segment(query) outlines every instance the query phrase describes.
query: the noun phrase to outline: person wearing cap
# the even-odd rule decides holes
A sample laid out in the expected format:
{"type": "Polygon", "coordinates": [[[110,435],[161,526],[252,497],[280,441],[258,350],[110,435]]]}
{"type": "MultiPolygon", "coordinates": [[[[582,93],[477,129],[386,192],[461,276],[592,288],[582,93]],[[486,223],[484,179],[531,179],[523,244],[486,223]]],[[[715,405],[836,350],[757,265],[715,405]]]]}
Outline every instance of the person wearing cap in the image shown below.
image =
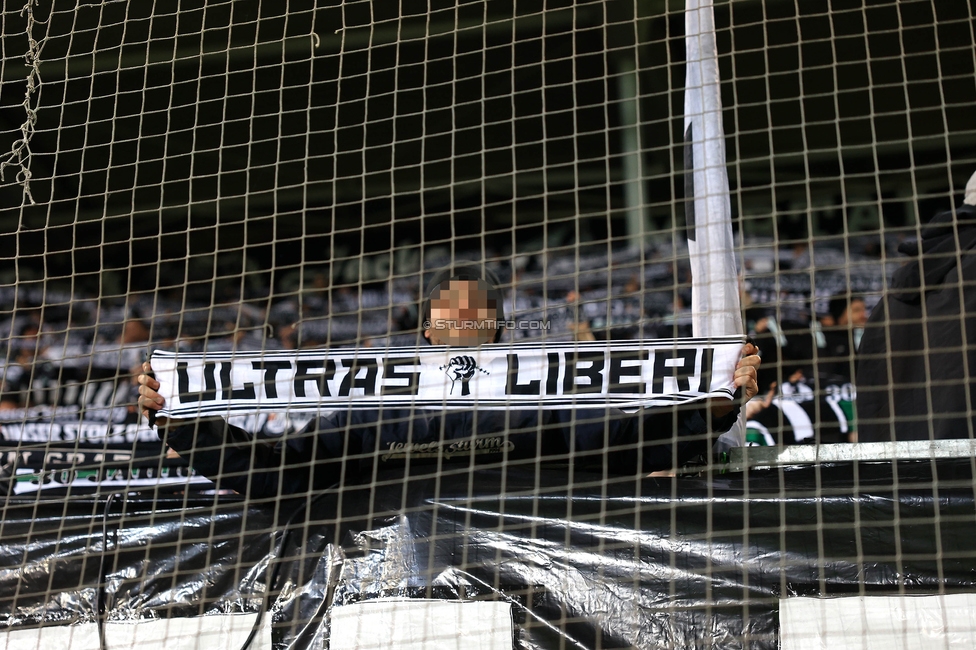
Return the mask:
{"type": "MultiPolygon", "coordinates": [[[[411,472],[421,471],[423,462],[436,469],[443,456],[431,461],[420,455],[406,459],[381,452],[392,448],[450,446],[471,452],[452,455],[463,464],[471,463],[475,448],[489,444],[502,444],[506,453],[476,457],[497,461],[534,463],[541,458],[614,474],[648,472],[680,466],[699,455],[708,455],[716,438],[736,422],[739,406],[727,400],[626,413],[610,408],[478,410],[349,409],[314,418],[303,430],[268,445],[220,418],[173,422],[157,418],[159,437],[187,459],[196,470],[214,480],[219,487],[254,496],[275,496],[321,490],[409,462],[411,472]]],[[[435,275],[428,287],[428,295],[421,311],[422,336],[431,344],[469,347],[500,340],[505,320],[503,306],[495,287],[497,280],[488,270],[472,265],[456,265],[435,275]],[[458,325],[466,321],[477,321],[478,327],[458,325]]],[[[733,384],[743,393],[743,404],[756,394],[757,349],[748,343],[734,373],[733,384]]],[[[148,417],[164,405],[148,362],[140,379],[139,409],[148,417]]]]}
{"type": "Polygon", "coordinates": [[[887,292],[869,316],[858,352],[857,371],[858,441],[863,442],[973,438],[976,433],[976,173],[967,183],[962,206],[937,214],[921,228],[919,239],[902,243],[898,250],[911,258],[894,273],[887,292]]]}

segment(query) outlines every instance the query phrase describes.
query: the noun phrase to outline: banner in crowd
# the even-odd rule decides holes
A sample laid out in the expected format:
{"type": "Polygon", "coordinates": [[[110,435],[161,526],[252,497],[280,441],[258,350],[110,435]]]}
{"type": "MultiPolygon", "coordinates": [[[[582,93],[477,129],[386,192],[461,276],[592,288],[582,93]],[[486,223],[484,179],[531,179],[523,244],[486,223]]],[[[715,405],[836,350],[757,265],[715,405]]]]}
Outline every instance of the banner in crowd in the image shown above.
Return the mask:
{"type": "Polygon", "coordinates": [[[156,434],[141,419],[135,408],[135,386],[132,373],[118,365],[97,365],[76,359],[62,361],[42,360],[29,365],[9,364],[2,368],[2,400],[5,408],[0,409],[0,444],[45,443],[70,442],[82,445],[129,445],[139,442],[159,442],[156,434]]]}
{"type": "Polygon", "coordinates": [[[101,365],[86,363],[84,359],[38,360],[27,365],[13,363],[2,366],[2,400],[9,405],[57,408],[60,413],[84,411],[86,420],[116,421],[120,418],[117,409],[131,403],[130,396],[134,387],[129,370],[118,365],[101,365]]]}
{"type": "Polygon", "coordinates": [[[13,469],[0,479],[0,494],[24,494],[42,491],[76,494],[104,491],[124,491],[150,488],[157,489],[186,489],[192,485],[196,487],[213,487],[212,482],[195,472],[185,459],[166,453],[158,442],[154,448],[145,445],[127,449],[121,448],[40,445],[0,448],[0,466],[13,469]]]}
{"type": "Polygon", "coordinates": [[[432,408],[561,408],[579,406],[609,406],[624,408],[673,405],[709,397],[731,397],[734,368],[741,355],[743,339],[739,337],[578,343],[487,345],[476,348],[428,348],[348,349],[247,353],[206,353],[182,354],[154,351],[151,363],[165,403],[159,414],[176,418],[237,414],[267,410],[318,412],[324,409],[395,407],[432,408]]]}
{"type": "Polygon", "coordinates": [[[109,423],[83,420],[61,421],[44,418],[29,418],[21,420],[7,421],[0,424],[0,443],[22,443],[77,442],[83,444],[108,445],[123,445],[141,442],[158,442],[157,434],[144,422],[109,423]]]}

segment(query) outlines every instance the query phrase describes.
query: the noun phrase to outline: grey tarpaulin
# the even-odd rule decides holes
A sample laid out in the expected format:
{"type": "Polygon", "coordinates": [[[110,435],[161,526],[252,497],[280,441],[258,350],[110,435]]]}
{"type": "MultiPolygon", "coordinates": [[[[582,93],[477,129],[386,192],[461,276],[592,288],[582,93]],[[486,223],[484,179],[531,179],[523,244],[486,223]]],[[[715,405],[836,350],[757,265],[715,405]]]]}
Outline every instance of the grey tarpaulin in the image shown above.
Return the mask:
{"type": "Polygon", "coordinates": [[[492,471],[380,481],[291,501],[244,502],[239,497],[170,493],[9,497],[0,526],[0,631],[48,625],[264,611],[275,649],[324,647],[331,608],[381,596],[503,600],[512,602],[519,646],[525,648],[777,648],[780,597],[952,593],[976,589],[972,543],[976,536],[972,460],[838,463],[664,479],[575,475],[571,488],[562,469],[492,471]]]}

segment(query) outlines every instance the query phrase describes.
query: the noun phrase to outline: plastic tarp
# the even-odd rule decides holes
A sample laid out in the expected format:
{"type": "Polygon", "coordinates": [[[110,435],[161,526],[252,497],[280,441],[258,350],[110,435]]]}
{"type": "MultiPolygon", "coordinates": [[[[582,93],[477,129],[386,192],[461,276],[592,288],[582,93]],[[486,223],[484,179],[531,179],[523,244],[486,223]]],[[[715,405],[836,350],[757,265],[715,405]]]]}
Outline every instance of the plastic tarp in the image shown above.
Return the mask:
{"type": "MultiPolygon", "coordinates": [[[[380,614],[369,621],[379,630],[388,604],[402,599],[452,603],[484,603],[518,648],[779,648],[785,611],[793,613],[802,648],[830,647],[838,626],[818,623],[817,611],[829,612],[832,599],[902,598],[976,593],[973,461],[958,460],[843,463],[671,478],[604,477],[554,468],[446,472],[439,476],[378,476],[374,482],[287,501],[256,502],[170,486],[149,491],[54,495],[45,492],[7,497],[0,529],[0,647],[98,647],[313,648],[329,647],[332,620],[338,623],[333,648],[370,647],[339,629],[362,629],[349,607],[380,614]],[[202,630],[209,642],[182,643],[188,630],[202,630]],[[797,628],[796,611],[809,613],[797,628]],[[821,605],[805,609],[800,597],[821,605]]],[[[454,609],[419,606],[411,609],[438,639],[463,634],[454,609]]],[[[973,624],[914,629],[910,615],[899,614],[900,634],[974,639],[973,624]]]]}

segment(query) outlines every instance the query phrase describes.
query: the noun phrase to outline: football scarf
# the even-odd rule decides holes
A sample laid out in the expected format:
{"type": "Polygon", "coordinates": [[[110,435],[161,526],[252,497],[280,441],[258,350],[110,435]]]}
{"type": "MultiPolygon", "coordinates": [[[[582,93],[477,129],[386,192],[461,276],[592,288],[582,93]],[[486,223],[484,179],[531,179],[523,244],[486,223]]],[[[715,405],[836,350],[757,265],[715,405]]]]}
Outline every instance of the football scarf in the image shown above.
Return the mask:
{"type": "Polygon", "coordinates": [[[732,398],[734,370],[744,342],[740,336],[717,339],[679,339],[582,343],[494,344],[471,348],[452,348],[447,346],[284,351],[252,353],[174,353],[156,350],[150,360],[165,403],[158,415],[176,418],[237,415],[262,411],[318,412],[352,408],[479,409],[524,409],[590,407],[632,408],[674,405],[710,397],[732,398]]]}

